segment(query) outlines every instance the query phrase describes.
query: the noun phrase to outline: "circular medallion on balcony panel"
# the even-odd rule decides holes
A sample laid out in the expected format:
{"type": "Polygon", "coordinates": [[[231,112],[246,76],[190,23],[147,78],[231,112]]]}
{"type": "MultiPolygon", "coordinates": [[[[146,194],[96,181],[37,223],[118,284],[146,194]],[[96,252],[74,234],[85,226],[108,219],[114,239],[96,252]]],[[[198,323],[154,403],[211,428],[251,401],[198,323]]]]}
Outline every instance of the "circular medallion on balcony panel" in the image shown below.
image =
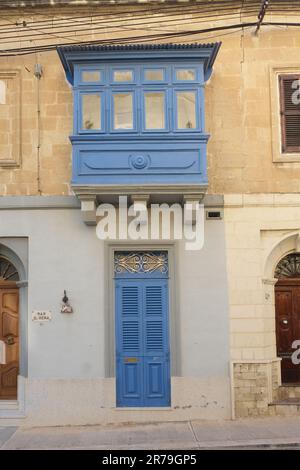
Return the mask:
{"type": "Polygon", "coordinates": [[[148,166],[149,166],[150,161],[149,156],[141,155],[131,155],[130,158],[130,163],[133,168],[140,170],[145,168],[148,166]]]}

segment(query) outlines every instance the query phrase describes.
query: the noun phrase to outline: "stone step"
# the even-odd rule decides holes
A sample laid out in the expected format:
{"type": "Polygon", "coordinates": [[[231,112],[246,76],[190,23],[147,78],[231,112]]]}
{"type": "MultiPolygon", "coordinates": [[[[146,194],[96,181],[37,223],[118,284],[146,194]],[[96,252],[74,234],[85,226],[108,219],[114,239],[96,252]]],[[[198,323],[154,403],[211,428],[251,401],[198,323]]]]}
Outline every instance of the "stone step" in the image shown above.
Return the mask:
{"type": "Polygon", "coordinates": [[[279,387],[278,392],[278,399],[280,400],[284,400],[290,398],[298,398],[300,401],[300,385],[298,384],[294,386],[295,385],[288,384],[290,385],[283,385],[279,387]]]}
{"type": "Polygon", "coordinates": [[[269,404],[269,414],[273,416],[300,416],[300,398],[285,398],[287,399],[283,399],[275,401],[269,404]]]}

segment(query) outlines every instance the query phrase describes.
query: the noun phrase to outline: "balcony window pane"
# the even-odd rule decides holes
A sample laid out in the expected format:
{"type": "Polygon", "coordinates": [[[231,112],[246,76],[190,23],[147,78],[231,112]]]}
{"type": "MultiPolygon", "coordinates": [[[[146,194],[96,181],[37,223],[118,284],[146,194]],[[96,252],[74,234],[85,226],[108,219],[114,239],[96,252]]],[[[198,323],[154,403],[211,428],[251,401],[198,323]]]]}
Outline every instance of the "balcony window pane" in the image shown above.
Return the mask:
{"type": "Polygon", "coordinates": [[[133,71],[131,70],[117,70],[113,72],[113,78],[114,82],[132,82],[133,80],[133,71]]]}
{"type": "Polygon", "coordinates": [[[101,122],[101,94],[82,94],[82,130],[100,130],[102,125],[101,122]]]}
{"type": "Polygon", "coordinates": [[[178,69],[176,72],[176,80],[181,81],[194,81],[196,78],[196,74],[194,69],[178,69]]]}
{"type": "Polygon", "coordinates": [[[114,103],[114,129],[133,129],[133,97],[132,93],[122,93],[113,95],[114,103]]]}
{"type": "Polygon", "coordinates": [[[179,129],[196,129],[196,92],[192,91],[185,91],[183,92],[177,92],[177,124],[179,129]]]}
{"type": "Polygon", "coordinates": [[[83,71],[82,74],[82,81],[85,82],[97,82],[101,81],[101,73],[100,71],[92,70],[90,71],[83,71]]]}
{"type": "Polygon", "coordinates": [[[145,80],[148,81],[163,81],[164,79],[164,70],[162,69],[147,69],[149,70],[145,70],[145,80]]]}
{"type": "Polygon", "coordinates": [[[165,129],[165,109],[164,102],[165,98],[163,92],[146,92],[145,95],[145,125],[146,129],[165,129]]]}

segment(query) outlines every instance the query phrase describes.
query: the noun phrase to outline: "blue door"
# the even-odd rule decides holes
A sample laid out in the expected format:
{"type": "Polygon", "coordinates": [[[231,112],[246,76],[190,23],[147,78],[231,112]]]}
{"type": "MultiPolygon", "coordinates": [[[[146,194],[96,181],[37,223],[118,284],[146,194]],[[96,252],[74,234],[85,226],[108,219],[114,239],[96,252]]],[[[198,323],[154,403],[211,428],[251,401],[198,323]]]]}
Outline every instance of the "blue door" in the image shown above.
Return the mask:
{"type": "Polygon", "coordinates": [[[115,262],[115,279],[116,293],[115,297],[116,313],[116,370],[117,406],[124,407],[157,407],[170,405],[170,365],[168,315],[168,285],[167,252],[116,253],[115,262]],[[135,256],[135,261],[131,264],[132,256],[135,256]],[[118,260],[122,259],[121,266],[118,260]]]}

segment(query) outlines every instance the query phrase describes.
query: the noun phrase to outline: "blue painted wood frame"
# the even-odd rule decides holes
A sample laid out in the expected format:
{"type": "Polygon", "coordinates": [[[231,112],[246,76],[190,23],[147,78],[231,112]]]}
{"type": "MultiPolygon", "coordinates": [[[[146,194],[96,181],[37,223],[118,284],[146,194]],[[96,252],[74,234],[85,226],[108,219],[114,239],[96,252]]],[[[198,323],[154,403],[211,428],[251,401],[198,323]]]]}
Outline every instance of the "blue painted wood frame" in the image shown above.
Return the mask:
{"type": "Polygon", "coordinates": [[[143,66],[141,71],[142,75],[141,81],[143,84],[150,85],[155,85],[166,84],[170,82],[170,78],[169,67],[168,67],[161,65],[156,65],[158,66],[153,65],[149,65],[147,66],[143,66]],[[163,72],[163,79],[161,80],[147,80],[145,76],[147,70],[148,71],[156,71],[158,70],[162,70],[163,72]]]}
{"type": "Polygon", "coordinates": [[[139,82],[138,69],[136,66],[119,64],[113,64],[109,69],[109,84],[112,86],[135,85],[139,82]],[[115,71],[119,71],[123,72],[127,71],[131,71],[133,79],[129,81],[115,81],[114,78],[114,72],[117,72],[115,71]]]}
{"type": "Polygon", "coordinates": [[[75,77],[74,86],[82,86],[86,87],[93,86],[103,86],[106,82],[107,81],[106,76],[106,71],[104,66],[97,65],[97,66],[87,64],[86,66],[83,66],[76,68],[76,73],[75,77]],[[98,81],[84,81],[81,75],[85,72],[99,72],[100,74],[100,80],[98,81]]]}
{"type": "Polygon", "coordinates": [[[191,85],[196,84],[203,83],[203,77],[201,73],[201,69],[194,63],[188,64],[190,63],[186,63],[182,64],[179,64],[173,65],[172,70],[172,81],[176,86],[185,85],[191,85]],[[195,79],[193,80],[179,80],[176,75],[178,70],[193,70],[195,73],[195,79]]]}
{"type": "Polygon", "coordinates": [[[74,87],[74,134],[70,137],[73,145],[73,172],[72,183],[75,188],[81,185],[102,185],[159,184],[163,185],[174,184],[186,185],[191,184],[207,185],[206,166],[206,144],[209,137],[205,132],[204,111],[204,83],[209,78],[220,43],[201,45],[196,44],[188,45],[156,44],[116,46],[74,46],[57,48],[66,72],[67,77],[74,87]],[[165,91],[166,95],[165,109],[166,129],[145,129],[145,111],[144,94],[146,90],[165,91]],[[103,92],[101,119],[103,125],[101,131],[81,129],[82,113],[80,102],[80,93],[95,92],[103,92]],[[196,90],[196,115],[197,127],[193,129],[177,129],[177,107],[176,92],[185,91],[196,90]],[[113,93],[134,93],[133,114],[133,129],[113,129],[113,93]],[[132,69],[135,77],[133,82],[113,82],[113,71],[132,69]],[[178,81],[175,74],[177,69],[195,69],[196,73],[195,81],[178,81]],[[81,75],[84,70],[90,71],[99,70],[102,74],[100,83],[84,82],[81,75]],[[163,81],[146,81],[144,73],[148,70],[164,69],[163,81]],[[142,157],[143,166],[134,161],[137,157],[142,157]]]}
{"type": "Polygon", "coordinates": [[[115,274],[115,315],[116,337],[116,401],[118,407],[165,407],[171,405],[169,318],[169,310],[168,271],[164,272],[157,271],[149,273],[143,272],[130,273],[125,271],[115,274]]]}
{"type": "Polygon", "coordinates": [[[171,124],[170,115],[170,90],[167,88],[156,87],[148,85],[149,86],[144,86],[142,90],[140,90],[141,96],[140,101],[141,99],[141,116],[142,132],[147,134],[155,132],[160,134],[163,133],[169,133],[171,124]],[[146,129],[146,115],[145,94],[151,92],[159,92],[164,94],[164,115],[165,127],[162,129],[156,128],[150,129],[146,129]]]}
{"type": "Polygon", "coordinates": [[[201,98],[200,91],[198,87],[194,86],[187,87],[185,83],[185,86],[181,87],[177,87],[173,89],[173,132],[181,134],[184,133],[190,134],[195,133],[199,134],[203,127],[201,121],[202,113],[201,108],[203,107],[203,103],[201,102],[201,98]],[[177,97],[177,93],[181,93],[183,92],[194,92],[196,97],[195,106],[196,128],[178,128],[178,116],[177,97]]]}
{"type": "Polygon", "coordinates": [[[97,88],[93,87],[90,87],[83,90],[77,91],[78,96],[77,100],[77,105],[76,109],[79,110],[74,115],[74,121],[76,133],[81,134],[102,134],[107,133],[106,106],[106,96],[102,89],[97,88]],[[83,118],[82,101],[82,96],[87,94],[96,95],[100,95],[100,100],[101,102],[99,111],[101,122],[101,129],[82,129],[83,118]]]}
{"type": "Polygon", "coordinates": [[[110,118],[109,120],[110,124],[110,128],[109,133],[114,134],[128,134],[137,133],[140,128],[140,121],[138,118],[138,113],[135,111],[140,108],[139,103],[139,96],[136,89],[131,85],[126,88],[122,83],[122,87],[114,88],[110,89],[110,118]],[[114,116],[115,118],[114,109],[114,95],[118,95],[121,94],[132,94],[132,115],[133,125],[132,129],[130,128],[126,128],[114,129],[114,116]]]}
{"type": "Polygon", "coordinates": [[[68,81],[74,86],[74,70],[78,65],[83,64],[107,63],[111,61],[123,62],[128,64],[128,61],[140,61],[146,63],[151,60],[152,63],[167,62],[179,63],[183,61],[195,61],[202,66],[204,81],[206,81],[210,78],[215,60],[221,45],[219,41],[218,43],[200,44],[196,43],[192,44],[152,44],[102,45],[83,45],[63,46],[56,48],[65,71],[68,81]]]}
{"type": "Polygon", "coordinates": [[[184,184],[188,183],[199,184],[207,184],[206,165],[206,149],[207,137],[203,136],[202,140],[198,138],[191,140],[188,134],[186,139],[180,138],[167,138],[163,135],[151,139],[151,146],[148,139],[138,141],[133,134],[132,139],[125,139],[120,135],[118,139],[104,140],[99,144],[97,140],[93,141],[93,135],[87,135],[84,144],[81,137],[72,139],[74,151],[73,160],[73,175],[72,184],[79,184],[84,180],[86,184],[122,184],[126,185],[135,184],[149,184],[154,183],[163,185],[171,183],[184,184]],[[142,166],[137,161],[142,157],[144,162],[142,166]]]}

